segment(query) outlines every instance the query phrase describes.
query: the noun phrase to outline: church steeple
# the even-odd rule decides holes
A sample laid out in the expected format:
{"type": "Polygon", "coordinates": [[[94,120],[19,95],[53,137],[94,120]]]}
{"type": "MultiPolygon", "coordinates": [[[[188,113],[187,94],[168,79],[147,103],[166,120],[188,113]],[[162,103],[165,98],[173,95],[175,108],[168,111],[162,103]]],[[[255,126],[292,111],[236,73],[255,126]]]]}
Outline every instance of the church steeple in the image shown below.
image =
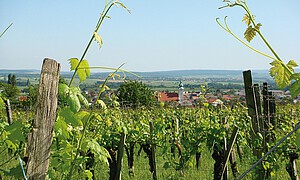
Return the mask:
{"type": "Polygon", "coordinates": [[[178,87],[178,98],[179,104],[181,104],[183,100],[183,93],[184,89],[182,81],[180,81],[178,87]]]}

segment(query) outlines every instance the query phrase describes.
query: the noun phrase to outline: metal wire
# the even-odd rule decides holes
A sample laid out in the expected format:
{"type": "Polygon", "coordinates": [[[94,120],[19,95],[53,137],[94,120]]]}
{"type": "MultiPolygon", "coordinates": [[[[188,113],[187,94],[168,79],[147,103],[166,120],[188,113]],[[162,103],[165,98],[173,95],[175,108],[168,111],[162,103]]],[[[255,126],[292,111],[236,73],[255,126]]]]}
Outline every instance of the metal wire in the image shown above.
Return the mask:
{"type": "Polygon", "coordinates": [[[300,128],[300,122],[298,122],[293,130],[284,137],[269,151],[260,159],[254,164],[245,172],[240,176],[236,179],[241,180],[243,178],[253,169],[260,163],[264,160],[263,159],[273,152],[278,146],[282,143],[290,136],[300,128]]]}

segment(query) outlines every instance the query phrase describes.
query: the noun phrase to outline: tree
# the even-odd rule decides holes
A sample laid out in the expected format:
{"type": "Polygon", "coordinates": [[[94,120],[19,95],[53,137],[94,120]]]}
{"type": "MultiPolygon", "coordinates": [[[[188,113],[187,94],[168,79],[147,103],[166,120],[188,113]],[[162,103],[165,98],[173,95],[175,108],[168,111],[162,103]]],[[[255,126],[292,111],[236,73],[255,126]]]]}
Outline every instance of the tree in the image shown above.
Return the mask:
{"type": "Polygon", "coordinates": [[[16,76],[13,74],[14,75],[10,74],[8,76],[8,84],[13,85],[11,86],[16,86],[16,76]]]}
{"type": "Polygon", "coordinates": [[[3,95],[7,98],[13,100],[17,98],[20,92],[20,91],[17,87],[10,84],[6,84],[4,88],[4,90],[3,95]]]}
{"type": "Polygon", "coordinates": [[[143,106],[149,107],[153,105],[156,101],[154,94],[154,92],[146,85],[141,82],[129,80],[121,84],[117,91],[117,95],[121,106],[126,107],[131,107],[135,109],[135,108],[143,106]]]}

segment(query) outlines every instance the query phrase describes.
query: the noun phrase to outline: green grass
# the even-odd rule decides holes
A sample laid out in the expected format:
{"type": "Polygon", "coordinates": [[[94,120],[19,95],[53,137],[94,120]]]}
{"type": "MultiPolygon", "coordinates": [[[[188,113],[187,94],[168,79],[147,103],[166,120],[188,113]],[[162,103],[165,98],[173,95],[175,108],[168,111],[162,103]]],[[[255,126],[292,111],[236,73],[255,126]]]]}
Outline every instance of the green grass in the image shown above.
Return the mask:
{"type": "MultiPolygon", "coordinates": [[[[167,179],[176,180],[209,180],[213,179],[213,172],[214,162],[208,149],[203,151],[199,171],[195,166],[195,161],[194,156],[189,163],[191,166],[183,170],[184,174],[183,177],[180,172],[173,169],[174,168],[164,169],[163,166],[165,161],[162,154],[160,153],[160,149],[157,149],[157,155],[156,153],[157,163],[157,178],[163,180],[167,179]]],[[[122,171],[122,180],[151,180],[152,176],[149,169],[148,159],[143,151],[139,157],[135,156],[134,166],[135,178],[130,178],[128,174],[127,158],[126,154],[124,155],[122,171]]],[[[254,159],[250,150],[247,153],[246,151],[242,161],[237,156],[239,175],[240,175],[252,166],[254,159]]],[[[109,179],[109,168],[101,164],[96,164],[96,179],[109,179]]],[[[285,169],[285,162],[280,165],[280,169],[276,173],[276,175],[272,179],[276,180],[289,179],[289,175],[285,169]]],[[[243,180],[253,180],[254,171],[251,171],[243,180]]],[[[234,179],[230,166],[228,169],[228,179],[234,179]]],[[[299,171],[300,165],[298,162],[298,173],[299,171]]]]}
{"type": "MultiPolygon", "coordinates": [[[[180,172],[173,169],[174,168],[164,169],[163,166],[165,162],[163,158],[163,154],[161,154],[161,151],[158,147],[156,156],[157,160],[157,175],[158,179],[167,180],[165,179],[176,180],[209,180],[213,179],[213,172],[214,160],[212,159],[210,151],[207,149],[203,151],[199,170],[196,170],[194,156],[189,163],[189,167],[183,170],[184,174],[183,177],[180,172]]],[[[134,166],[135,178],[130,178],[128,174],[127,157],[125,152],[123,161],[122,174],[122,180],[152,180],[152,175],[149,170],[148,159],[143,151],[140,156],[137,156],[137,151],[139,147],[137,145],[135,155],[134,166]]],[[[21,176],[21,168],[18,160],[16,157],[11,159],[8,163],[0,167],[0,179],[6,180],[10,180],[17,179],[21,176]],[[4,171],[8,171],[10,170],[12,171],[10,175],[4,173],[4,171]]],[[[237,157],[238,165],[239,175],[248,169],[252,164],[254,159],[250,150],[244,153],[243,161],[237,157]]],[[[109,179],[109,168],[105,165],[101,163],[96,163],[95,170],[96,175],[96,179],[102,180],[109,179]]],[[[285,169],[285,162],[281,162],[280,168],[272,179],[276,180],[289,179],[289,176],[285,169]]],[[[1,152],[0,161],[2,163],[9,159],[11,156],[7,154],[7,150],[3,150],[3,148],[0,148],[1,152]]],[[[243,180],[249,180],[253,179],[253,170],[243,180]]],[[[228,177],[230,179],[234,179],[231,172],[231,168],[229,166],[228,177]]],[[[72,179],[84,179],[83,177],[78,175],[74,175],[72,179]]],[[[299,174],[300,163],[297,163],[299,174]]]]}

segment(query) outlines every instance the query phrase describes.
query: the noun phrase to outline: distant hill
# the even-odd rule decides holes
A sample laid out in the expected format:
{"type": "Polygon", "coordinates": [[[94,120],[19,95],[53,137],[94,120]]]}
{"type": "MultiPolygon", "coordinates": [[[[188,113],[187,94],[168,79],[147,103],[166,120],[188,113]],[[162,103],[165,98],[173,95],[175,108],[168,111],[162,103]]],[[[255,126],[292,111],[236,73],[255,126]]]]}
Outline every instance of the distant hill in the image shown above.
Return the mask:
{"type": "MultiPolygon", "coordinates": [[[[169,71],[165,71],[143,72],[132,72],[146,79],[151,78],[201,78],[199,77],[206,78],[229,78],[227,77],[236,78],[242,78],[242,70],[173,70],[169,71]]],[[[15,74],[18,76],[36,76],[40,74],[40,70],[27,70],[29,69],[23,70],[18,70],[0,69],[0,76],[6,76],[9,74],[15,74]]],[[[254,70],[253,69],[252,74],[258,78],[270,78],[268,70],[254,70]]],[[[91,78],[103,78],[107,76],[111,72],[101,72],[103,73],[96,72],[92,72],[91,74],[91,78]]],[[[68,78],[72,76],[72,72],[68,71],[62,71],[61,74],[64,77],[68,78]]],[[[126,74],[130,78],[134,78],[134,76],[130,74],[126,74]]]]}

